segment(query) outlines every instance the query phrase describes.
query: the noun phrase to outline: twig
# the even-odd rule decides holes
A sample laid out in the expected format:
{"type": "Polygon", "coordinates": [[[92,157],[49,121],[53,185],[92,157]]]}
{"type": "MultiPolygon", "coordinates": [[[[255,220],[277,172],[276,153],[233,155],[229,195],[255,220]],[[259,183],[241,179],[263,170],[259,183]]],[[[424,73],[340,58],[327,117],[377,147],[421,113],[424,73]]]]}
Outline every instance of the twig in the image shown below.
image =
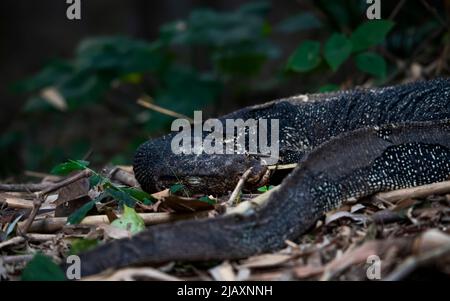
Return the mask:
{"type": "Polygon", "coordinates": [[[177,118],[187,119],[189,122],[194,123],[194,120],[184,115],[165,108],[159,106],[155,104],[150,102],[151,101],[151,97],[147,95],[145,95],[138,99],[137,102],[140,105],[148,109],[150,109],[165,115],[177,118]]]}
{"type": "Polygon", "coordinates": [[[24,172],[25,175],[30,177],[41,178],[47,178],[49,181],[56,182],[61,180],[61,177],[50,174],[33,171],[28,171],[28,170],[24,172]]]}
{"type": "Polygon", "coordinates": [[[251,200],[242,202],[235,207],[228,207],[226,213],[227,214],[234,214],[245,215],[250,214],[253,210],[255,208],[259,208],[265,205],[272,194],[273,193],[278,190],[280,186],[276,186],[274,187],[268,191],[259,195],[251,200]]]}
{"type": "Polygon", "coordinates": [[[21,242],[25,241],[25,238],[20,236],[17,236],[10,239],[0,243],[0,249],[4,248],[4,247],[12,245],[21,243],[21,242]]]}
{"type": "Polygon", "coordinates": [[[407,0],[401,0],[396,6],[390,15],[388,19],[391,20],[393,20],[399,12],[404,5],[406,1],[407,0]]]}
{"type": "Polygon", "coordinates": [[[229,199],[226,203],[228,205],[232,205],[234,201],[237,197],[246,181],[250,174],[252,170],[252,168],[248,168],[250,169],[246,170],[239,180],[229,199]]]}
{"type": "Polygon", "coordinates": [[[48,183],[40,183],[36,184],[32,183],[34,184],[0,184],[0,191],[17,192],[29,192],[27,191],[33,192],[40,191],[46,188],[50,185],[52,184],[48,183]]]}
{"type": "Polygon", "coordinates": [[[421,0],[422,5],[441,23],[441,25],[447,29],[449,29],[449,24],[441,18],[441,17],[437,11],[436,8],[431,6],[427,1],[423,0],[421,0]]]}
{"type": "MultiPolygon", "coordinates": [[[[8,208],[30,209],[32,209],[34,205],[33,206],[33,201],[19,198],[11,196],[8,196],[0,195],[0,204],[2,203],[7,204],[8,208]]],[[[56,205],[52,204],[46,204],[45,208],[42,208],[42,205],[40,209],[54,209],[56,205]]]]}
{"type": "Polygon", "coordinates": [[[291,163],[293,164],[276,165],[270,165],[266,167],[270,170],[280,170],[289,169],[293,169],[299,164],[297,163],[291,163]]]}
{"type": "Polygon", "coordinates": [[[440,182],[421,186],[404,189],[387,192],[379,193],[374,196],[374,198],[382,201],[386,201],[392,203],[400,201],[406,199],[423,198],[435,194],[443,194],[450,193],[450,181],[446,181],[444,182],[440,182]]]}
{"type": "Polygon", "coordinates": [[[43,242],[55,239],[58,236],[54,234],[47,234],[33,233],[29,233],[31,234],[27,234],[27,238],[29,241],[42,242],[43,242]]]}
{"type": "Polygon", "coordinates": [[[431,250],[418,256],[408,258],[405,262],[398,267],[386,277],[385,276],[384,281],[396,281],[404,279],[408,275],[419,267],[428,264],[432,262],[436,259],[450,254],[450,243],[439,248],[431,250]]]}
{"type": "MultiPolygon", "coordinates": [[[[210,211],[198,211],[200,212],[189,213],[183,214],[165,213],[137,213],[142,217],[144,221],[145,225],[152,225],[171,222],[179,220],[198,218],[207,218],[210,211]]],[[[48,233],[53,233],[62,229],[67,223],[67,217],[54,217],[35,221],[32,223],[28,230],[29,232],[48,233]]],[[[92,216],[87,216],[81,221],[80,225],[96,226],[104,224],[110,224],[109,220],[107,215],[94,215],[92,216]]],[[[19,227],[21,224],[19,222],[19,227]]]]}
{"type": "Polygon", "coordinates": [[[18,244],[27,240],[31,241],[42,242],[54,239],[57,235],[49,234],[28,234],[26,238],[21,236],[16,236],[10,239],[0,243],[0,249],[4,248],[4,247],[16,244],[18,244]]]}
{"type": "Polygon", "coordinates": [[[48,194],[52,192],[79,180],[83,178],[91,176],[91,170],[87,169],[81,172],[74,175],[66,179],[52,185],[46,188],[39,193],[33,203],[34,206],[30,215],[22,227],[18,227],[18,229],[22,235],[26,235],[38,212],[43,202],[43,197],[48,194]]]}
{"type": "Polygon", "coordinates": [[[66,180],[71,178],[67,178],[63,180],[60,180],[62,181],[52,183],[52,182],[41,183],[13,184],[1,184],[0,182],[0,191],[13,192],[35,192],[44,191],[48,189],[52,191],[58,189],[63,186],[67,185],[68,184],[64,184],[66,180]]]}
{"type": "Polygon", "coordinates": [[[50,193],[63,187],[71,184],[83,178],[91,176],[91,172],[92,173],[89,169],[86,169],[76,174],[59,182],[53,184],[45,189],[40,193],[42,196],[50,193]]]}
{"type": "Polygon", "coordinates": [[[13,264],[21,262],[27,262],[31,260],[31,259],[35,256],[31,254],[27,254],[25,255],[21,255],[3,256],[2,259],[4,264],[13,264]]]}

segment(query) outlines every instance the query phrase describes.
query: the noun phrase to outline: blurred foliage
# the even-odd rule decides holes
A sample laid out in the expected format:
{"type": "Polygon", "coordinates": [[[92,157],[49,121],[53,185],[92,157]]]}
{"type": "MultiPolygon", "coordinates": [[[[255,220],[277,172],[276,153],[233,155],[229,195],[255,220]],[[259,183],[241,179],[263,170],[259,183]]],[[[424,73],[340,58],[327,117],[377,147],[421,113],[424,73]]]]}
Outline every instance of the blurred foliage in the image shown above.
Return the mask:
{"type": "MultiPolygon", "coordinates": [[[[15,91],[30,95],[23,113],[30,125],[25,132],[16,131],[0,137],[0,153],[21,142],[24,151],[25,167],[31,169],[43,169],[69,157],[81,158],[88,153],[91,146],[86,140],[69,141],[68,145],[43,146],[34,137],[40,119],[45,118],[58,125],[63,125],[68,115],[60,112],[88,114],[96,107],[110,107],[110,94],[118,94],[121,99],[121,111],[127,120],[110,129],[111,135],[126,128],[129,136],[119,154],[105,158],[95,153],[90,160],[102,162],[129,163],[135,148],[151,134],[167,131],[172,119],[159,113],[146,111],[134,104],[137,97],[144,94],[151,96],[156,105],[190,116],[193,110],[202,109],[225,98],[282,88],[299,79],[313,78],[309,91],[322,92],[337,90],[348,80],[348,76],[334,76],[348,72],[354,85],[372,79],[381,84],[398,67],[386,61],[386,50],[401,56],[411,54],[424,38],[440,26],[434,18],[417,23],[409,21],[418,19],[423,9],[419,4],[410,4],[405,13],[406,17],[395,23],[389,20],[366,21],[365,14],[367,4],[363,1],[342,0],[338,1],[308,1],[310,9],[306,11],[294,11],[284,19],[269,23],[270,2],[261,1],[247,4],[232,12],[220,12],[209,9],[196,9],[184,20],[174,21],[161,26],[159,37],[151,42],[125,37],[98,37],[82,41],[75,51],[74,57],[68,60],[56,59],[50,62],[37,74],[16,84],[15,91]],[[282,44],[275,42],[281,36],[298,40],[298,47],[292,51],[284,49],[282,44]],[[300,34],[309,38],[297,38],[300,34]]],[[[5,161],[4,170],[10,168],[5,161]]]]}
{"type": "Polygon", "coordinates": [[[21,281],[65,281],[66,279],[65,275],[56,263],[49,257],[40,253],[36,253],[31,261],[28,262],[26,266],[21,275],[21,281]]]}

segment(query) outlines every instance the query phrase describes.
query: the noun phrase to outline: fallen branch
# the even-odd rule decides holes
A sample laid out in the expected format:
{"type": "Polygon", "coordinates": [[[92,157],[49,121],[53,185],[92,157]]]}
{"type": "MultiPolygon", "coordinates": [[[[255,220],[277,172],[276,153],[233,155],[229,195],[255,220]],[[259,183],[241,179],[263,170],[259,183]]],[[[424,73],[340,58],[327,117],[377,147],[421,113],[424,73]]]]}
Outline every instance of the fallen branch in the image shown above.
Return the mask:
{"type": "Polygon", "coordinates": [[[445,194],[450,193],[450,181],[446,181],[444,182],[440,182],[421,186],[404,189],[387,192],[379,193],[374,196],[375,199],[392,203],[407,199],[423,198],[435,194],[445,194]]]}
{"type": "Polygon", "coordinates": [[[10,239],[0,243],[0,249],[1,249],[8,246],[18,244],[26,240],[25,239],[25,238],[21,236],[17,236],[10,239]]]}
{"type": "Polygon", "coordinates": [[[5,241],[0,243],[0,249],[1,249],[8,246],[18,244],[23,242],[27,240],[30,241],[42,242],[54,239],[57,235],[49,234],[28,234],[26,238],[22,236],[17,236],[5,241]]]}
{"type": "Polygon", "coordinates": [[[50,183],[34,183],[30,184],[0,184],[0,191],[15,192],[35,192],[43,190],[51,185],[50,183]]]}
{"type": "MultiPolygon", "coordinates": [[[[0,204],[6,203],[9,208],[27,209],[31,209],[34,207],[33,202],[32,200],[27,200],[19,198],[12,196],[4,195],[0,195],[0,204]]],[[[50,204],[45,204],[45,208],[42,208],[42,205],[40,209],[54,209],[56,205],[50,204]]]]}
{"type": "MultiPolygon", "coordinates": [[[[152,225],[171,222],[179,220],[198,218],[203,218],[208,217],[208,213],[211,211],[202,211],[198,212],[184,214],[165,213],[138,213],[143,218],[145,225],[152,225]]],[[[32,223],[28,230],[29,232],[48,233],[53,233],[62,229],[67,223],[67,217],[54,217],[35,221],[32,223]]],[[[80,225],[96,226],[104,224],[110,224],[109,220],[107,215],[94,215],[92,216],[87,216],[81,221],[80,225]]],[[[21,224],[19,222],[19,227],[21,224]]]]}

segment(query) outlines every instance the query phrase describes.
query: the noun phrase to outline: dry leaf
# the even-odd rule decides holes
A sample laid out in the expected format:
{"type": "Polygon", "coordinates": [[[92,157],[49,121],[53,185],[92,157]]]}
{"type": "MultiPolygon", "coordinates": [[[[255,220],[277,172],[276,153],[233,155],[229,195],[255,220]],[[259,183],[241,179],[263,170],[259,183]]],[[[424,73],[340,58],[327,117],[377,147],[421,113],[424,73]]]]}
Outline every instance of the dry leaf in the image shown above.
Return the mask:
{"type": "Polygon", "coordinates": [[[417,238],[414,244],[413,253],[420,254],[443,246],[450,243],[450,235],[447,234],[437,229],[431,229],[422,234],[419,238],[417,238]]]}
{"type": "Polygon", "coordinates": [[[104,231],[103,232],[105,239],[115,239],[130,238],[132,235],[130,231],[123,229],[118,228],[108,224],[104,224],[97,227],[104,231]]]}
{"type": "Polygon", "coordinates": [[[364,215],[360,214],[353,214],[349,212],[345,211],[338,211],[340,212],[336,212],[331,215],[326,217],[325,224],[327,225],[333,222],[342,218],[349,218],[356,222],[361,223],[362,223],[366,222],[368,218],[364,215]]]}
{"type": "Polygon", "coordinates": [[[66,101],[59,91],[56,88],[52,87],[51,87],[41,90],[40,96],[44,99],[51,105],[55,108],[61,111],[66,111],[68,107],[66,101]]]}
{"type": "Polygon", "coordinates": [[[354,213],[359,211],[367,207],[363,206],[365,205],[360,204],[356,204],[352,206],[350,210],[351,213],[354,213]]]}
{"type": "Polygon", "coordinates": [[[322,266],[317,266],[307,265],[305,266],[297,267],[294,269],[294,273],[296,277],[300,279],[313,277],[323,273],[324,271],[324,267],[322,266]]]}
{"type": "Polygon", "coordinates": [[[264,268],[277,266],[281,265],[285,263],[293,257],[291,255],[279,254],[264,254],[262,255],[254,256],[247,259],[247,260],[243,261],[240,267],[251,268],[264,268]]]}
{"type": "Polygon", "coordinates": [[[234,272],[232,267],[229,262],[225,261],[224,263],[209,270],[209,272],[215,281],[236,281],[236,276],[234,272]]]}

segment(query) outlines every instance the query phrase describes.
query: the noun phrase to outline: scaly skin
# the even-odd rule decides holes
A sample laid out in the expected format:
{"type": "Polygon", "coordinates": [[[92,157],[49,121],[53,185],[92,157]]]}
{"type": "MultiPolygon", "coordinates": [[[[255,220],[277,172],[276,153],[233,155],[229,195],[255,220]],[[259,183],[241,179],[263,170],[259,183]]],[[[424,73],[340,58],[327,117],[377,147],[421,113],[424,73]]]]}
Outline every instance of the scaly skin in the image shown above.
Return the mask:
{"type": "MultiPolygon", "coordinates": [[[[450,80],[446,78],[376,89],[358,89],[334,93],[302,95],[245,108],[219,118],[222,122],[226,119],[279,119],[280,159],[279,163],[286,164],[299,162],[303,156],[324,142],[343,133],[369,126],[397,123],[440,120],[450,117],[450,80]]],[[[135,175],[144,190],[151,192],[159,191],[172,185],[176,182],[182,182],[190,191],[217,195],[224,194],[235,187],[240,175],[250,167],[253,167],[251,180],[248,185],[250,189],[259,186],[266,170],[260,163],[259,158],[241,155],[176,155],[171,152],[170,143],[174,133],[146,142],[137,150],[134,162],[135,175]]]]}
{"type": "MultiPolygon", "coordinates": [[[[160,263],[172,260],[236,259],[281,248],[286,239],[294,240],[309,229],[325,212],[340,205],[345,199],[362,197],[378,192],[430,183],[447,179],[450,175],[450,86],[448,80],[436,80],[382,89],[349,91],[335,94],[311,95],[308,102],[297,99],[284,100],[241,110],[224,117],[231,118],[276,118],[282,116],[288,120],[280,118],[282,162],[299,162],[297,168],[283,181],[278,190],[272,193],[266,205],[251,215],[232,215],[196,221],[186,221],[150,227],[132,238],[114,241],[81,255],[82,275],[90,275],[108,268],[116,268],[139,263],[160,263]]],[[[178,178],[195,176],[198,171],[208,174],[198,182],[216,176],[226,184],[216,185],[226,190],[234,185],[243,168],[257,163],[248,157],[227,157],[226,162],[228,174],[220,166],[220,157],[197,156],[192,168],[208,163],[209,171],[187,169],[177,163],[190,164],[189,159],[180,161],[178,156],[160,152],[169,139],[163,138],[145,144],[138,151],[135,162],[136,175],[143,188],[150,191],[158,185],[151,182],[160,179],[156,172],[164,173],[164,158],[167,154],[169,164],[178,171],[178,178]],[[233,160],[238,160],[238,168],[234,168],[233,160]]]]}
{"type": "Polygon", "coordinates": [[[108,268],[116,268],[139,263],[161,263],[172,260],[196,261],[214,259],[236,259],[281,248],[286,239],[294,240],[311,227],[324,212],[338,206],[348,198],[365,196],[378,192],[430,183],[447,179],[450,175],[450,121],[435,122],[360,129],[333,139],[312,151],[282,183],[278,190],[272,193],[265,206],[253,214],[244,216],[236,215],[224,216],[212,219],[182,221],[176,223],[153,226],[129,239],[123,239],[106,244],[81,255],[82,276],[97,273],[108,268]]]}

